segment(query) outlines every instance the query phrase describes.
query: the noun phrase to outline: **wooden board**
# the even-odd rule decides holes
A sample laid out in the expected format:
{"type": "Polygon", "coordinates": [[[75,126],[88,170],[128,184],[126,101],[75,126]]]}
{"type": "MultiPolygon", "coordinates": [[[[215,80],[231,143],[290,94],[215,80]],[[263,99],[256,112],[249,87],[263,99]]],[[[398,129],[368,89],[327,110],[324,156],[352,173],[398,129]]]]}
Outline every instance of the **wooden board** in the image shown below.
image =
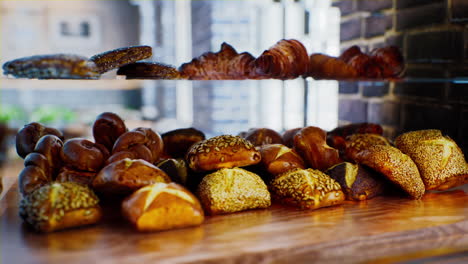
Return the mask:
{"type": "Polygon", "coordinates": [[[17,207],[19,198],[15,178],[21,168],[21,164],[10,164],[0,171],[9,190],[2,197],[0,203],[0,263],[63,263],[156,263],[256,263],[371,262],[387,263],[438,256],[447,259],[454,257],[465,260],[468,253],[468,186],[450,192],[426,194],[422,200],[418,201],[394,197],[381,197],[361,202],[348,202],[344,205],[316,210],[302,211],[277,205],[265,210],[255,210],[220,216],[208,217],[203,226],[155,233],[139,233],[121,219],[117,210],[110,210],[103,222],[98,225],[48,234],[37,234],[22,224],[17,207]]]}

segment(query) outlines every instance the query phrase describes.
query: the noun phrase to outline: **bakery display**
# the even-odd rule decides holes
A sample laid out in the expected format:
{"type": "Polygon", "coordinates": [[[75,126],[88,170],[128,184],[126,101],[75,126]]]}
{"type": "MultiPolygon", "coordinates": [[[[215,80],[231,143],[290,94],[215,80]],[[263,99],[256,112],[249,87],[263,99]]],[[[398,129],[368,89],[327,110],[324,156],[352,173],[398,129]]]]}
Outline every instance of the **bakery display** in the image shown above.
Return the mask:
{"type": "Polygon", "coordinates": [[[345,194],[347,200],[351,200],[360,201],[370,199],[383,193],[385,185],[384,181],[373,171],[366,168],[361,165],[345,162],[336,165],[326,171],[325,173],[338,182],[345,194]]]}
{"type": "Polygon", "coordinates": [[[238,136],[226,135],[223,135],[215,137],[193,144],[186,155],[186,159],[190,168],[195,171],[211,171],[223,168],[230,168],[247,166],[259,163],[261,159],[261,155],[250,142],[238,136]]]}
{"type": "Polygon", "coordinates": [[[63,229],[93,224],[97,223],[102,218],[102,212],[99,204],[99,200],[93,192],[87,187],[74,183],[52,183],[41,187],[22,199],[19,206],[19,213],[22,219],[37,231],[42,232],[50,232],[63,229]]]}
{"type": "Polygon", "coordinates": [[[3,66],[4,74],[7,75],[12,75],[17,78],[46,79],[97,79],[101,76],[98,68],[94,62],[88,60],[88,58],[81,56],[69,54],[50,54],[48,55],[39,55],[21,58],[6,62],[3,66]]]}
{"type": "Polygon", "coordinates": [[[172,130],[165,133],[161,135],[164,145],[164,153],[170,157],[175,158],[184,158],[187,152],[192,145],[196,143],[206,139],[205,134],[201,131],[194,128],[182,128],[180,129],[172,130]]]}
{"type": "Polygon", "coordinates": [[[128,64],[119,68],[116,75],[125,75],[127,79],[185,79],[185,76],[181,74],[178,70],[171,66],[160,63],[150,62],[137,62],[128,64]]]}
{"type": "Polygon", "coordinates": [[[122,203],[122,212],[125,218],[133,224],[138,231],[157,231],[194,226],[202,224],[204,220],[204,213],[198,200],[193,194],[180,185],[173,183],[156,183],[151,185],[141,188],[125,199],[122,203]]]}
{"type": "Polygon", "coordinates": [[[251,209],[268,208],[271,204],[271,199],[267,187],[261,178],[256,174],[240,168],[233,168],[231,169],[225,168],[219,170],[204,177],[198,187],[197,194],[206,213],[211,215],[237,212],[251,209]]]}
{"type": "Polygon", "coordinates": [[[296,169],[277,176],[271,183],[269,187],[272,193],[273,199],[282,203],[305,209],[318,209],[318,208],[331,206],[343,203],[345,196],[341,189],[340,185],[334,180],[319,170],[309,169],[296,169]]]}
{"type": "Polygon", "coordinates": [[[292,149],[285,146],[281,144],[270,144],[266,145],[263,145],[257,148],[261,155],[261,166],[270,174],[274,176],[275,175],[281,174],[296,168],[305,169],[306,167],[304,160],[292,149]]]}
{"type": "Polygon", "coordinates": [[[358,163],[363,164],[371,168],[384,175],[388,179],[406,192],[414,199],[421,199],[425,192],[425,187],[420,175],[418,168],[412,159],[398,149],[394,147],[386,145],[374,145],[357,153],[355,160],[358,163]]]}
{"type": "Polygon", "coordinates": [[[48,127],[36,122],[33,122],[26,125],[17,133],[16,138],[16,149],[17,153],[20,157],[25,158],[29,153],[33,152],[37,142],[41,138],[46,135],[54,135],[58,137],[63,141],[63,134],[58,130],[54,128],[48,127]]]}
{"type": "Polygon", "coordinates": [[[133,46],[131,47],[125,47],[105,52],[92,56],[89,60],[93,62],[97,65],[100,73],[104,73],[122,66],[139,61],[145,59],[152,57],[152,48],[149,46],[133,46]]]}
{"type": "Polygon", "coordinates": [[[426,190],[444,190],[468,183],[468,165],[462,152],[454,140],[442,134],[440,130],[431,129],[427,130],[414,131],[405,133],[396,138],[395,143],[396,147],[413,159],[418,168],[426,188],[426,190]]]}
{"type": "Polygon", "coordinates": [[[326,138],[326,132],[320,128],[310,126],[312,127],[306,127],[297,132],[294,138],[294,148],[303,158],[311,168],[317,169],[322,171],[327,169],[341,162],[338,150],[331,147],[327,145],[326,138]]]}
{"type": "Polygon", "coordinates": [[[121,117],[114,113],[108,112],[104,112],[97,116],[93,124],[92,131],[95,142],[104,146],[111,152],[115,142],[123,133],[127,132],[127,128],[124,122],[121,117]]]}
{"type": "Polygon", "coordinates": [[[253,128],[255,129],[251,129],[245,133],[242,137],[247,140],[251,142],[254,146],[259,146],[269,144],[283,144],[282,136],[277,132],[271,129],[267,128],[253,128]]]}

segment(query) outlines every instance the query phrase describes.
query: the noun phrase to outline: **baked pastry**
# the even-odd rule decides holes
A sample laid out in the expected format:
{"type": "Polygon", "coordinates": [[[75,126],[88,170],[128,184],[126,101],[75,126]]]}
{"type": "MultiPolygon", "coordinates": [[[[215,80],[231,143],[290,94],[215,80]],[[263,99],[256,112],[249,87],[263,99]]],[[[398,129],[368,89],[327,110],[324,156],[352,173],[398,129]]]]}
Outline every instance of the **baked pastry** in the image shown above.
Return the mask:
{"type": "Polygon", "coordinates": [[[19,156],[24,159],[29,153],[33,152],[37,142],[40,138],[46,135],[54,135],[58,137],[63,141],[63,134],[59,130],[45,126],[37,122],[33,122],[24,126],[16,135],[16,150],[19,156]]]}
{"type": "Polygon", "coordinates": [[[247,131],[247,132],[243,138],[249,141],[255,146],[259,146],[267,144],[283,144],[283,141],[281,135],[277,132],[271,129],[267,128],[254,128],[247,131]]]}
{"type": "Polygon", "coordinates": [[[18,180],[18,184],[20,193],[24,196],[29,194],[43,186],[51,182],[50,177],[46,173],[41,167],[32,165],[28,165],[20,172],[18,180]]]}
{"type": "Polygon", "coordinates": [[[109,156],[109,152],[103,145],[97,144],[85,139],[79,138],[75,138],[66,141],[61,150],[60,155],[65,165],[82,171],[95,172],[99,171],[103,167],[105,162],[109,156]]]}
{"type": "Polygon", "coordinates": [[[261,154],[261,163],[262,167],[272,175],[276,175],[284,173],[288,171],[296,168],[305,169],[306,167],[304,160],[292,149],[280,144],[271,144],[267,145],[263,145],[257,148],[261,154]]]}
{"type": "Polygon", "coordinates": [[[92,185],[95,190],[101,193],[107,194],[126,195],[131,193],[136,190],[145,186],[160,182],[167,183],[171,182],[171,180],[167,174],[155,166],[143,160],[135,160],[125,159],[110,164],[103,168],[97,175],[93,181],[92,185]]]}
{"type": "Polygon", "coordinates": [[[372,58],[380,67],[382,71],[382,77],[387,78],[397,77],[401,76],[404,72],[405,67],[404,59],[398,47],[392,46],[387,47],[379,48],[372,51],[370,54],[372,58]]]}
{"type": "Polygon", "coordinates": [[[6,62],[3,66],[4,74],[9,75],[10,74],[18,78],[56,79],[98,79],[100,75],[97,67],[93,62],[88,60],[88,58],[76,55],[66,54],[53,54],[49,55],[40,55],[21,58],[6,62]]]}
{"type": "Polygon", "coordinates": [[[127,79],[185,79],[178,70],[171,66],[159,63],[151,62],[137,62],[135,63],[128,64],[119,68],[116,75],[125,75],[127,79]]]}
{"type": "Polygon", "coordinates": [[[374,171],[368,169],[361,165],[345,162],[336,165],[326,171],[325,173],[338,182],[346,196],[346,200],[354,200],[358,201],[370,199],[383,193],[385,184],[374,171]]]}
{"type": "Polygon", "coordinates": [[[97,116],[92,129],[94,139],[96,143],[103,145],[107,148],[109,152],[111,152],[115,141],[124,133],[128,131],[124,122],[117,114],[108,112],[104,112],[97,116]]]}
{"type": "Polygon", "coordinates": [[[384,145],[391,146],[390,142],[384,137],[380,135],[374,134],[355,134],[346,138],[344,156],[346,160],[351,161],[355,161],[357,154],[361,151],[370,147],[374,145],[384,145]]]}
{"type": "Polygon", "coordinates": [[[347,137],[354,134],[372,134],[383,135],[383,129],[380,125],[371,123],[355,123],[338,127],[327,133],[327,143],[332,147],[337,149],[341,152],[344,152],[345,147],[345,142],[347,137]]]}
{"type": "Polygon", "coordinates": [[[421,199],[425,192],[425,188],[417,167],[413,160],[398,149],[394,147],[386,145],[374,145],[357,153],[355,160],[356,162],[367,166],[384,175],[388,179],[409,194],[414,199],[421,199]]]}
{"type": "Polygon", "coordinates": [[[104,73],[113,69],[119,68],[119,67],[145,59],[152,57],[152,48],[149,46],[133,46],[131,47],[125,47],[105,52],[93,56],[89,59],[96,64],[100,73],[104,73]]]}
{"type": "Polygon", "coordinates": [[[24,160],[24,165],[25,167],[30,166],[36,166],[40,168],[44,173],[46,175],[47,179],[51,181],[54,180],[54,169],[49,161],[47,157],[40,153],[37,153],[33,152],[29,154],[28,154],[24,160]]]}
{"type": "Polygon", "coordinates": [[[193,194],[181,186],[175,183],[157,183],[142,188],[138,190],[124,200],[122,204],[122,212],[125,218],[129,220],[134,225],[138,231],[157,231],[194,226],[199,225],[204,222],[204,214],[199,201],[193,194]]]}
{"type": "Polygon", "coordinates": [[[158,163],[156,166],[167,174],[171,179],[173,181],[184,186],[186,186],[188,182],[188,168],[186,162],[182,159],[167,159],[158,163]]]}
{"type": "Polygon", "coordinates": [[[465,160],[463,153],[454,140],[447,136],[443,136],[441,130],[423,130],[404,133],[395,139],[395,145],[404,153],[411,157],[417,166],[421,175],[423,181],[427,190],[444,190],[468,183],[468,165],[465,160]]]}
{"type": "Polygon", "coordinates": [[[358,55],[363,54],[359,46],[353,45],[344,51],[338,58],[346,63],[350,63],[349,62],[354,56],[358,55]]]}
{"type": "Polygon", "coordinates": [[[312,54],[309,59],[309,70],[307,76],[316,79],[352,79],[358,77],[358,73],[355,68],[352,67],[343,61],[335,57],[330,56],[322,54],[312,54]]]}
{"type": "Polygon", "coordinates": [[[92,183],[98,172],[81,171],[65,166],[63,167],[62,167],[55,180],[55,181],[60,182],[73,182],[90,187],[92,187],[92,183]]]}
{"type": "Polygon", "coordinates": [[[102,218],[102,210],[98,204],[99,200],[90,188],[75,183],[51,183],[40,188],[22,199],[19,206],[19,213],[25,222],[33,227],[36,231],[43,232],[50,232],[62,229],[87,225],[96,223],[102,218]]]}
{"type": "Polygon", "coordinates": [[[161,136],[156,132],[149,128],[138,127],[132,130],[121,135],[117,140],[114,145],[112,152],[113,155],[121,151],[128,151],[137,145],[143,145],[148,148],[151,153],[152,157],[150,162],[153,163],[158,161],[163,151],[163,142],[161,136]]]}
{"type": "Polygon", "coordinates": [[[288,147],[291,148],[293,148],[294,144],[294,136],[303,128],[293,128],[295,129],[290,129],[285,131],[282,136],[283,144],[288,147]]]}
{"type": "Polygon", "coordinates": [[[320,171],[312,169],[296,169],[277,176],[271,183],[269,187],[271,191],[273,199],[285,204],[291,205],[303,209],[318,209],[318,208],[331,206],[343,203],[345,196],[341,189],[340,185],[334,180],[327,175],[320,171]]]}
{"type": "Polygon", "coordinates": [[[148,147],[144,145],[138,144],[137,144],[130,147],[127,150],[123,150],[115,153],[106,161],[106,165],[107,165],[114,162],[128,158],[129,159],[141,159],[151,163],[153,163],[153,155],[148,147]]]}
{"type": "Polygon", "coordinates": [[[227,135],[223,135],[204,140],[194,144],[189,150],[186,156],[186,159],[190,168],[195,171],[210,171],[225,168],[242,167],[259,163],[261,159],[261,155],[250,142],[237,136],[227,135]]]}
{"type": "Polygon", "coordinates": [[[250,54],[246,52],[240,54],[230,45],[226,43],[222,43],[220,51],[216,52],[207,52],[203,54],[198,58],[194,58],[191,62],[182,64],[179,68],[179,72],[190,79],[195,80],[240,80],[247,79],[252,73],[252,64],[255,58],[250,54]]]}
{"type": "Polygon", "coordinates": [[[297,40],[293,39],[285,40],[287,39],[282,39],[273,46],[267,50],[266,50],[253,62],[255,74],[263,78],[288,79],[293,79],[307,74],[309,66],[309,59],[307,51],[303,44],[297,40]]]}
{"type": "Polygon", "coordinates": [[[43,155],[47,160],[49,164],[49,168],[51,171],[51,175],[48,177],[52,179],[56,176],[62,165],[61,155],[60,155],[64,144],[61,139],[54,135],[46,135],[41,137],[37,143],[34,149],[34,153],[38,153],[43,155]]]}
{"type": "Polygon", "coordinates": [[[230,169],[221,169],[204,177],[198,187],[197,194],[206,213],[212,215],[230,213],[251,209],[266,208],[271,205],[271,199],[267,187],[263,181],[258,175],[240,168],[234,168],[230,169]]]}
{"type": "Polygon", "coordinates": [[[184,158],[187,152],[192,145],[205,139],[205,134],[201,131],[194,128],[181,128],[183,129],[178,129],[170,131],[165,133],[161,136],[164,143],[164,153],[168,155],[173,158],[184,158]]]}
{"type": "Polygon", "coordinates": [[[294,148],[297,152],[307,163],[311,167],[322,171],[327,169],[341,162],[338,150],[334,149],[327,145],[326,140],[326,132],[320,128],[310,126],[312,127],[306,127],[300,130],[294,137],[294,148]]]}
{"type": "Polygon", "coordinates": [[[365,78],[374,79],[382,78],[383,76],[382,70],[379,64],[370,56],[366,54],[362,53],[357,55],[353,57],[349,60],[348,65],[352,67],[357,72],[357,76],[361,78],[365,78]]]}

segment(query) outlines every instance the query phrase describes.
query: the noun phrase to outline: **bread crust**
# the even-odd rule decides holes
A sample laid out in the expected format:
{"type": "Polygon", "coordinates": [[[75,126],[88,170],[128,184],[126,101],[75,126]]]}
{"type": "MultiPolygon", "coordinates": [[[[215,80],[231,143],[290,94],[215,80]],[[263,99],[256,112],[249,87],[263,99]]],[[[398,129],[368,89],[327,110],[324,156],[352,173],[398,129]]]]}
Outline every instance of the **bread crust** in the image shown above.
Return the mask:
{"type": "Polygon", "coordinates": [[[117,49],[108,51],[95,55],[90,58],[90,61],[94,62],[99,70],[100,73],[104,73],[113,69],[148,58],[152,56],[152,48],[149,46],[133,46],[129,47],[124,47],[117,49]]]}

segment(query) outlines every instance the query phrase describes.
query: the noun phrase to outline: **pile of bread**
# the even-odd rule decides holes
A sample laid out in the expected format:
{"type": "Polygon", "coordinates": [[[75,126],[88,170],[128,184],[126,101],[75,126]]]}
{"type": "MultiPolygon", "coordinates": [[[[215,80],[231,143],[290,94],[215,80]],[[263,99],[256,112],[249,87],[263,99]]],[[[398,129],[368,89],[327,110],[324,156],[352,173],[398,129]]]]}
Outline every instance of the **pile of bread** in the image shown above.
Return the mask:
{"type": "Polygon", "coordinates": [[[317,127],[305,127],[285,131],[282,135],[271,129],[257,128],[242,132],[238,136],[224,135],[206,139],[204,133],[194,128],[177,129],[161,135],[149,128],[137,128],[129,131],[121,118],[113,113],[101,113],[93,124],[94,142],[83,138],[64,139],[60,131],[35,123],[28,124],[18,132],[16,139],[17,152],[24,160],[25,167],[19,175],[19,188],[23,198],[20,203],[20,216],[37,231],[46,232],[96,223],[102,218],[102,205],[120,203],[122,215],[140,231],[153,231],[199,225],[204,221],[205,213],[210,215],[232,213],[250,209],[267,208],[274,202],[303,209],[314,209],[341,204],[345,200],[364,200],[393,191],[415,199],[422,198],[426,190],[444,190],[468,183],[468,166],[461,150],[454,141],[437,130],[424,130],[405,133],[396,138],[394,145],[382,135],[382,128],[376,124],[351,124],[327,132],[317,127]]]}
{"type": "Polygon", "coordinates": [[[222,44],[219,52],[207,52],[187,63],[182,64],[178,69],[171,66],[155,62],[138,62],[152,57],[152,48],[148,46],[140,46],[126,47],[101,53],[89,58],[72,54],[59,54],[39,55],[17,59],[7,62],[3,66],[4,74],[22,78],[57,79],[98,79],[102,74],[114,69],[118,69],[117,74],[126,76],[127,79],[179,79],[202,80],[233,80],[256,79],[294,79],[300,77],[312,77],[316,79],[389,79],[401,77],[404,72],[404,61],[399,49],[393,46],[375,49],[368,54],[362,52],[356,45],[348,49],[338,58],[318,53],[309,55],[304,45],[296,39],[283,39],[256,58],[247,52],[239,53],[227,43],[222,44]]]}

